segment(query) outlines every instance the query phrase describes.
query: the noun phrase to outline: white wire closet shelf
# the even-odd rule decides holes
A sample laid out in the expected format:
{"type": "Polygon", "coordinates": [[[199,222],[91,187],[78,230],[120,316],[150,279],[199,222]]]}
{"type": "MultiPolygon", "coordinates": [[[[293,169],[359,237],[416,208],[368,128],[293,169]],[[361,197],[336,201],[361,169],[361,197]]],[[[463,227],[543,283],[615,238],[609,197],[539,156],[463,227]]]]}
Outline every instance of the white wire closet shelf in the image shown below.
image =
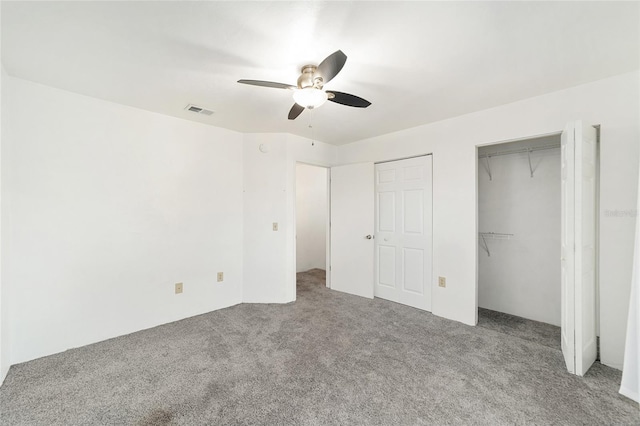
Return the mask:
{"type": "Polygon", "coordinates": [[[551,144],[534,147],[511,150],[498,151],[491,153],[483,153],[478,156],[478,159],[485,158],[486,165],[486,169],[489,176],[489,180],[492,181],[491,163],[490,161],[491,157],[521,153],[527,153],[529,166],[530,176],[532,179],[534,176],[534,169],[531,160],[531,153],[537,151],[552,149],[556,149],[560,147],[560,145],[556,143],[557,144],[551,144]]]}

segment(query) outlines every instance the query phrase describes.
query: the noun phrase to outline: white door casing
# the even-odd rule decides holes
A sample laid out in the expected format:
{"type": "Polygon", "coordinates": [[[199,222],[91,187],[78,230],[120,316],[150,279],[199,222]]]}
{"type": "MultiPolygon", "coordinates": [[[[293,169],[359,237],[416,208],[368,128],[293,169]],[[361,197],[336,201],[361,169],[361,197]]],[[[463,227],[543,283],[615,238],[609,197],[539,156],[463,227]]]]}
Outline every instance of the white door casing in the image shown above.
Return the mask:
{"type": "Polygon", "coordinates": [[[330,265],[331,289],[373,299],[374,293],[373,289],[374,269],[373,256],[374,244],[372,239],[374,230],[374,163],[358,163],[350,165],[331,167],[331,189],[330,193],[331,205],[330,236],[331,240],[330,265]]]}
{"type": "Polygon", "coordinates": [[[561,230],[561,341],[563,355],[569,372],[583,376],[595,360],[597,352],[596,335],[596,298],[595,279],[596,225],[596,131],[592,126],[583,126],[581,121],[567,124],[561,140],[561,195],[562,199],[561,230]]]}
{"type": "Polygon", "coordinates": [[[375,276],[375,296],[421,309],[431,311],[432,265],[432,155],[376,164],[375,172],[376,192],[375,276]]]}

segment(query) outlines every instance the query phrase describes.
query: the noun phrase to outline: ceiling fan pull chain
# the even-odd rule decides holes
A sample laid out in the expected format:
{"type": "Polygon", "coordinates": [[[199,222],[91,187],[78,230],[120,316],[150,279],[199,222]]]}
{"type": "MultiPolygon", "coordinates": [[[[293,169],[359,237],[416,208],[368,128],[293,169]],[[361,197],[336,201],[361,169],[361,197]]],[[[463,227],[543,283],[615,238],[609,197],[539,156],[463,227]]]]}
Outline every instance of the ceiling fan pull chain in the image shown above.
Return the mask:
{"type": "Polygon", "coordinates": [[[311,109],[309,115],[309,126],[308,126],[311,130],[311,143],[312,147],[315,146],[315,141],[313,125],[313,117],[314,113],[313,109],[311,109]]]}

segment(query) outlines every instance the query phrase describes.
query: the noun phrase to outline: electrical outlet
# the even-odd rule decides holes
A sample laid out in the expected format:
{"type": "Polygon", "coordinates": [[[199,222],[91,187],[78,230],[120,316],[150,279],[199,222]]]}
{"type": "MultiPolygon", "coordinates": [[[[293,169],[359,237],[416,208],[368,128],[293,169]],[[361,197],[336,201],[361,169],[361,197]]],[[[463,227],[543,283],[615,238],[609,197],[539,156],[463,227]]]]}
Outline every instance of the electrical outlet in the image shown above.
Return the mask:
{"type": "Polygon", "coordinates": [[[439,287],[446,287],[446,278],[444,277],[439,277],[438,279],[438,283],[439,287]]]}
{"type": "Polygon", "coordinates": [[[273,231],[278,231],[278,224],[279,223],[275,222],[273,224],[273,231]]]}
{"type": "Polygon", "coordinates": [[[183,283],[176,283],[175,286],[175,294],[179,294],[183,293],[183,283]]]}
{"type": "Polygon", "coordinates": [[[222,282],[224,279],[224,273],[222,272],[218,272],[217,275],[217,282],[222,282]]]}

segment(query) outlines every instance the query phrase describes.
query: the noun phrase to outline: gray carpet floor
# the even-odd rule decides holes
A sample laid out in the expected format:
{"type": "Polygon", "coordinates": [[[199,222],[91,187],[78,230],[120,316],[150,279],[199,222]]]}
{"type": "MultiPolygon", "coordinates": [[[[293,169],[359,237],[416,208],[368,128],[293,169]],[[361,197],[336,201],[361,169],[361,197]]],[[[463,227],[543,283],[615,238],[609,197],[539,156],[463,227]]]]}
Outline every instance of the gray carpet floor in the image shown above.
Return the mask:
{"type": "Polygon", "coordinates": [[[258,424],[273,425],[444,424],[563,424],[588,425],[640,424],[639,405],[617,394],[620,372],[596,363],[584,378],[567,374],[560,350],[488,327],[472,327],[444,319],[416,309],[378,299],[370,300],[325,289],[323,272],[316,270],[298,275],[298,301],[287,305],[243,304],[14,366],[0,390],[0,423],[4,425],[76,425],[113,424],[151,425],[258,424]]]}
{"type": "Polygon", "coordinates": [[[561,329],[557,326],[527,319],[505,313],[479,308],[478,313],[478,326],[507,334],[542,345],[561,350],[561,329]]]}

